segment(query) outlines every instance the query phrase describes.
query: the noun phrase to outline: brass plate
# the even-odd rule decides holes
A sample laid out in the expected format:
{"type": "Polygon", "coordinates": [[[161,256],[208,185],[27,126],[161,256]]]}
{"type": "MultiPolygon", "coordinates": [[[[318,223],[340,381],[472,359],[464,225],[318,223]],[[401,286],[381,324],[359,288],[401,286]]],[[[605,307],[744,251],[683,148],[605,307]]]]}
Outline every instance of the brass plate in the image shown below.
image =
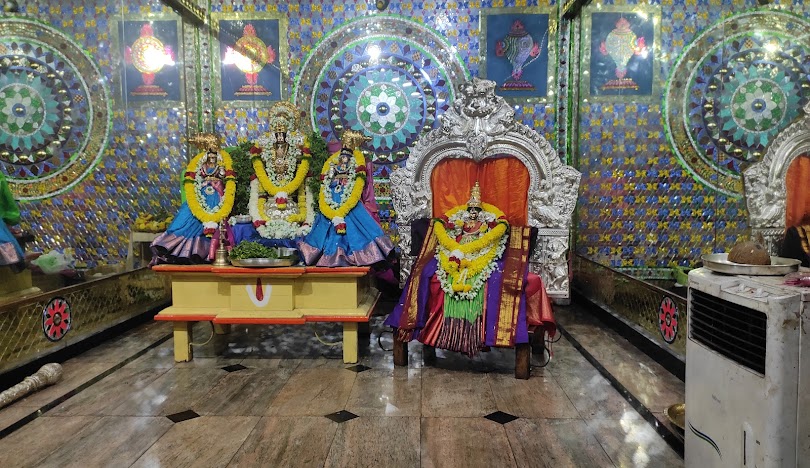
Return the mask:
{"type": "Polygon", "coordinates": [[[665,410],[665,414],[668,420],[676,427],[681,431],[684,431],[685,423],[685,406],[684,402],[679,404],[676,404],[669,407],[665,410]]]}

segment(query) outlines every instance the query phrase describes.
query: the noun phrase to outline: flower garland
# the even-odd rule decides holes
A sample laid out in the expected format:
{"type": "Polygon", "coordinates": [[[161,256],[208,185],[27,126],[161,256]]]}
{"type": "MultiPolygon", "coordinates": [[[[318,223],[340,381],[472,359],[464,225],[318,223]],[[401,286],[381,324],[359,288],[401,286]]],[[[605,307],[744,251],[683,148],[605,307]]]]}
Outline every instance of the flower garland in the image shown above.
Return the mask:
{"type": "Polygon", "coordinates": [[[326,192],[334,177],[333,167],[340,158],[341,151],[336,152],[325,162],[321,174],[322,183],[319,194],[319,209],[326,218],[331,220],[338,234],[346,234],[345,217],[357,204],[360,200],[365,186],[366,174],[365,158],[359,149],[354,149],[353,154],[356,164],[349,167],[349,183],[341,195],[341,200],[338,204],[330,197],[326,197],[326,192]]]}
{"type": "Polygon", "coordinates": [[[232,159],[227,151],[222,150],[218,151],[218,158],[225,170],[225,193],[218,206],[212,210],[206,209],[203,197],[197,187],[202,181],[198,173],[207,155],[206,150],[198,154],[188,163],[185,174],[183,186],[189,208],[193,215],[203,223],[205,236],[211,237],[219,222],[227,217],[233,208],[236,190],[236,175],[232,167],[232,159]]]}
{"type": "Polygon", "coordinates": [[[506,249],[508,224],[503,214],[497,207],[484,203],[483,210],[479,214],[479,219],[482,223],[480,230],[481,234],[479,238],[469,243],[461,244],[448,234],[447,229],[460,233],[465,221],[469,221],[465,205],[454,208],[441,217],[434,220],[434,232],[438,242],[436,257],[438,261],[437,276],[444,292],[459,300],[473,300],[496,268],[497,261],[506,249]]]}
{"type": "Polygon", "coordinates": [[[257,178],[266,192],[275,197],[279,209],[285,209],[289,193],[299,190],[306,178],[309,172],[311,158],[308,140],[296,132],[290,139],[288,159],[296,160],[301,154],[301,160],[295,172],[294,177],[289,177],[293,174],[274,174],[272,181],[265,170],[265,161],[271,159],[263,154],[273,147],[266,138],[260,139],[261,147],[255,146],[250,149],[252,164],[257,178]],[[303,145],[303,150],[299,149],[299,145],[303,145]]]}
{"type": "Polygon", "coordinates": [[[251,182],[249,205],[249,212],[258,233],[263,237],[273,239],[291,239],[307,234],[311,228],[312,214],[307,208],[312,201],[312,197],[307,185],[303,183],[298,189],[298,203],[289,209],[286,205],[283,209],[276,206],[275,212],[281,216],[268,216],[267,205],[267,196],[259,196],[260,186],[258,180],[254,178],[251,182]],[[292,211],[290,214],[284,215],[283,211],[292,211]],[[297,208],[298,212],[292,210],[297,208]]]}

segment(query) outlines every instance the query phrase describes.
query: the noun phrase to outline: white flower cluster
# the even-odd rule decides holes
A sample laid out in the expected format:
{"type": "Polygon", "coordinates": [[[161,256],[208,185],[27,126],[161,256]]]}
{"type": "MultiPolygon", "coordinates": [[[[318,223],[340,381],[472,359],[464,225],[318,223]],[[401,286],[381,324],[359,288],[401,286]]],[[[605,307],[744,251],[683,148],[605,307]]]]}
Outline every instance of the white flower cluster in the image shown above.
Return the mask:
{"type": "Polygon", "coordinates": [[[312,227],[307,224],[300,225],[292,223],[282,219],[283,220],[274,220],[268,221],[263,225],[258,227],[257,231],[262,237],[270,239],[292,239],[298,237],[307,235],[312,227]]]}

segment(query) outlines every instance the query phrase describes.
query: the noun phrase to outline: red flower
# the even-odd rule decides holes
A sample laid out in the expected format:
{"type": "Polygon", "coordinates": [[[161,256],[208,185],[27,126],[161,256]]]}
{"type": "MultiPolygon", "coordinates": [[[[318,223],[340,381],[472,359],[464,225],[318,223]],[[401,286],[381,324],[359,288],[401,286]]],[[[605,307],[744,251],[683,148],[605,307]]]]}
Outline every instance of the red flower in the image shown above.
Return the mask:
{"type": "Polygon", "coordinates": [[[235,171],[231,170],[227,170],[225,173],[225,176],[228,177],[236,177],[236,175],[235,171]]]}
{"type": "Polygon", "coordinates": [[[325,175],[323,174],[321,174],[320,177],[320,181],[323,181],[325,179],[325,175]]]}
{"type": "Polygon", "coordinates": [[[252,154],[260,154],[262,151],[262,149],[256,146],[254,146],[250,148],[249,152],[252,154]]]}
{"type": "Polygon", "coordinates": [[[344,223],[337,223],[339,224],[335,225],[336,231],[338,234],[345,234],[346,232],[346,224],[344,223]]]}
{"type": "Polygon", "coordinates": [[[498,222],[494,221],[492,221],[488,223],[488,228],[491,229],[495,228],[498,224],[498,222]]]}
{"type": "Polygon", "coordinates": [[[257,228],[266,224],[266,221],[264,220],[257,220],[253,222],[254,227],[256,227],[257,228]]]}
{"type": "Polygon", "coordinates": [[[444,223],[445,229],[450,230],[454,229],[455,228],[454,224],[448,221],[444,223]]]}
{"type": "Polygon", "coordinates": [[[251,174],[250,179],[250,181],[256,180],[257,178],[258,177],[254,174],[251,174]]]}
{"type": "Polygon", "coordinates": [[[195,178],[195,172],[189,171],[187,172],[185,172],[185,177],[188,178],[195,178]]]}
{"type": "Polygon", "coordinates": [[[358,173],[366,173],[366,167],[364,166],[357,166],[356,171],[358,173]]]}
{"type": "Polygon", "coordinates": [[[304,147],[302,151],[303,154],[311,154],[311,150],[307,147],[304,147]]]}
{"type": "Polygon", "coordinates": [[[211,237],[216,231],[216,229],[214,228],[204,228],[203,234],[208,237],[211,237]]]}

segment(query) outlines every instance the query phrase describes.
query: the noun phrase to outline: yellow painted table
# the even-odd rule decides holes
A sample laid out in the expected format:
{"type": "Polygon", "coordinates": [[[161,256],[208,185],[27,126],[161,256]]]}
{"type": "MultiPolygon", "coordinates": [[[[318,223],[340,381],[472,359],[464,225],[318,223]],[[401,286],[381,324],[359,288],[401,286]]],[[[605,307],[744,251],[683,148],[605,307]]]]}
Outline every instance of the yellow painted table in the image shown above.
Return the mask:
{"type": "Polygon", "coordinates": [[[156,265],[153,271],[171,276],[173,305],[160,312],[154,319],[174,322],[174,353],[176,362],[192,360],[190,345],[192,325],[198,321],[211,321],[215,325],[245,324],[296,325],[311,322],[343,322],[343,357],[345,363],[356,363],[358,359],[358,323],[368,322],[380,293],[370,286],[370,267],[351,267],[337,268],[303,267],[265,268],[217,267],[209,265],[156,265]]]}

